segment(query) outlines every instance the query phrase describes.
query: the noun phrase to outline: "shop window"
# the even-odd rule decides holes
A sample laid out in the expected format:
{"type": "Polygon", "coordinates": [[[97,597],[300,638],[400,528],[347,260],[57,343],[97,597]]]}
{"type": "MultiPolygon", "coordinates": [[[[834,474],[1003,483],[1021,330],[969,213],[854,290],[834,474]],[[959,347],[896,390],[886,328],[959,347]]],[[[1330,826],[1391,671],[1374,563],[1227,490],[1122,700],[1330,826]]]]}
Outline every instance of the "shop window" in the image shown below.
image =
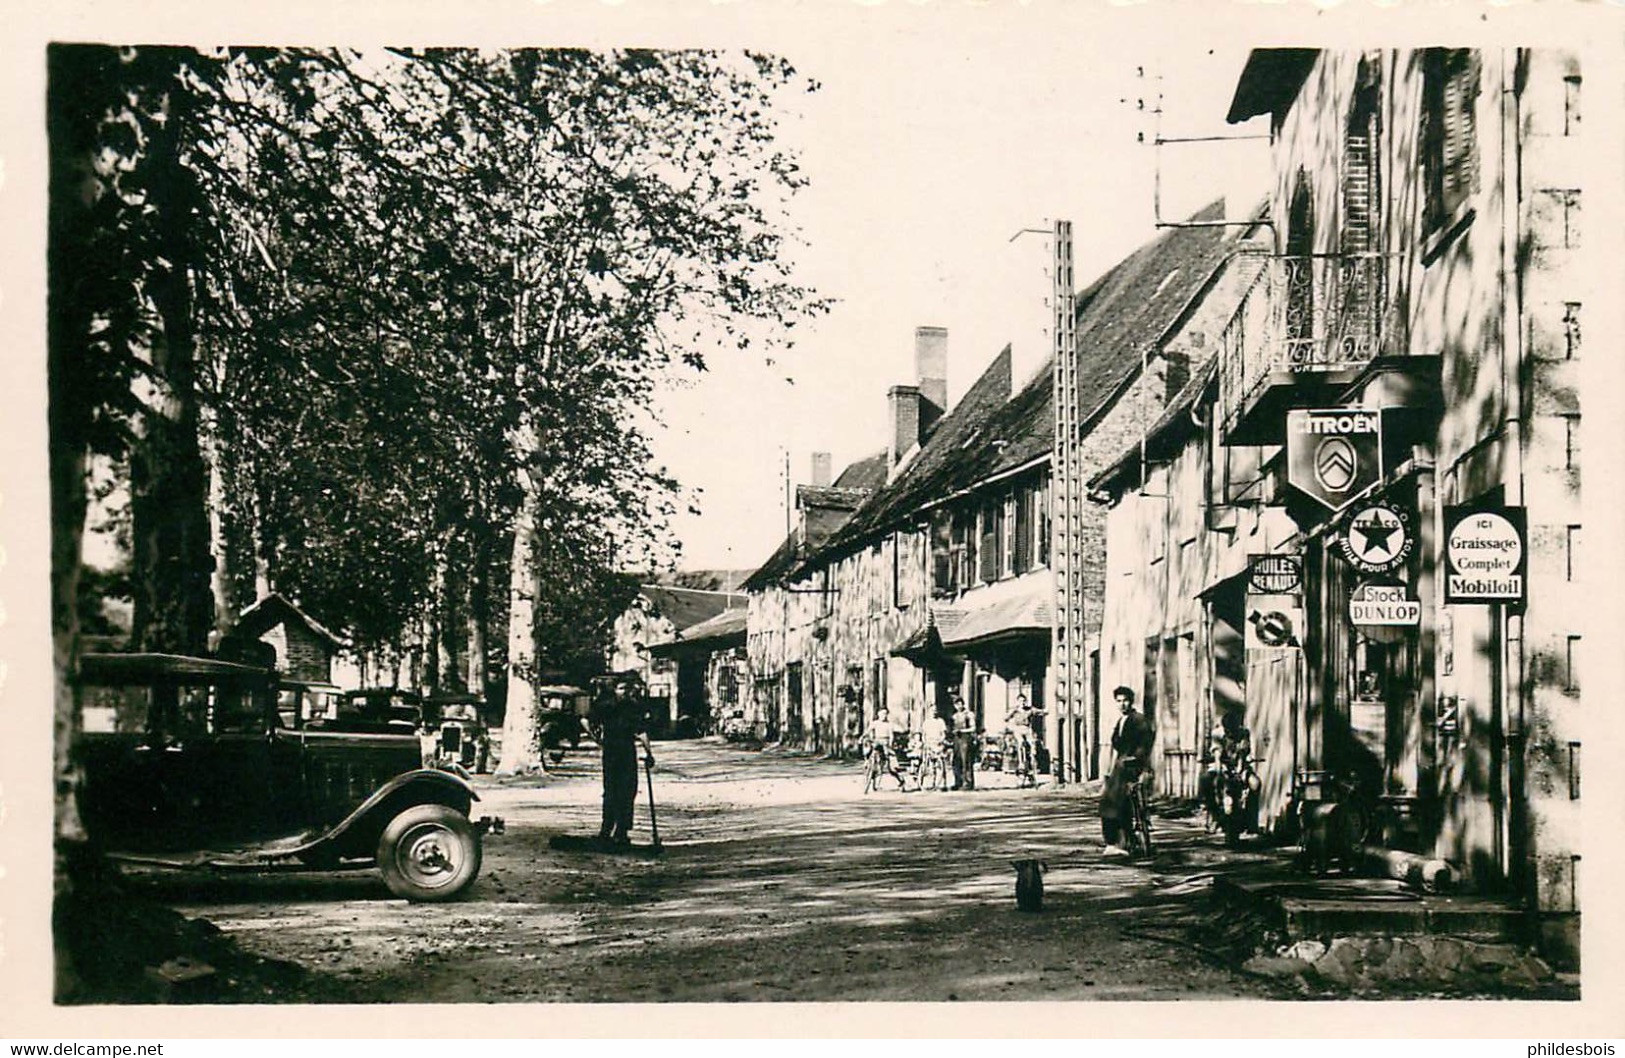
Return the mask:
{"type": "Polygon", "coordinates": [[[1476,125],[1476,110],[1480,89],[1480,64],[1477,52],[1470,49],[1429,49],[1424,57],[1422,150],[1426,227],[1429,232],[1448,229],[1461,219],[1479,181],[1479,164],[1476,125]]]}

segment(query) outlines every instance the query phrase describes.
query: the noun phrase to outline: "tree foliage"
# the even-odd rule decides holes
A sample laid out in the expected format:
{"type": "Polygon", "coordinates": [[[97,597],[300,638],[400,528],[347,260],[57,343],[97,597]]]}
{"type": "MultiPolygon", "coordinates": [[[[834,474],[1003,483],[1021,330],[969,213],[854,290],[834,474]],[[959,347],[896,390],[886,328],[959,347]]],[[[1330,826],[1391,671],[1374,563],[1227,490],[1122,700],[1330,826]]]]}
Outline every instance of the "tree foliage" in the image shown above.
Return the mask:
{"type": "Polygon", "coordinates": [[[85,206],[54,227],[53,336],[72,350],[74,382],[53,428],[53,444],[111,454],[131,467],[136,621],[167,629],[173,646],[193,646],[211,559],[199,553],[198,526],[210,515],[216,595],[227,608],[244,605],[268,582],[370,651],[401,650],[433,612],[443,626],[472,604],[436,597],[448,584],[485,586],[493,647],[500,648],[512,549],[520,547],[540,664],[578,663],[599,610],[619,596],[611,570],[639,564],[662,540],[679,486],[652,458],[648,411],[664,377],[727,352],[767,350],[822,304],[792,279],[783,206],[802,182],[793,158],[776,145],[776,115],[797,74],[772,57],[714,52],[435,49],[361,53],[325,50],[70,47],[53,49],[53,196],[75,185],[85,206]],[[521,504],[535,511],[531,539],[515,538],[521,504]]]}

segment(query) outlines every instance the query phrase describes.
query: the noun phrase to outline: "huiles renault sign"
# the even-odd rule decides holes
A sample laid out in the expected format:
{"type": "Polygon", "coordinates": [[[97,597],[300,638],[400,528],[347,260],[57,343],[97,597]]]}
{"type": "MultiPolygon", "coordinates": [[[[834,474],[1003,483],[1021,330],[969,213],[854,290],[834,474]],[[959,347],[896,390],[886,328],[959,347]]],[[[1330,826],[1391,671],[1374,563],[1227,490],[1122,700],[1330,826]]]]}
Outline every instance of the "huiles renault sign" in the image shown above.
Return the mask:
{"type": "Polygon", "coordinates": [[[1291,410],[1287,419],[1287,467],[1289,484],[1333,512],[1339,512],[1379,482],[1381,475],[1381,418],[1378,410],[1357,408],[1291,410]]]}

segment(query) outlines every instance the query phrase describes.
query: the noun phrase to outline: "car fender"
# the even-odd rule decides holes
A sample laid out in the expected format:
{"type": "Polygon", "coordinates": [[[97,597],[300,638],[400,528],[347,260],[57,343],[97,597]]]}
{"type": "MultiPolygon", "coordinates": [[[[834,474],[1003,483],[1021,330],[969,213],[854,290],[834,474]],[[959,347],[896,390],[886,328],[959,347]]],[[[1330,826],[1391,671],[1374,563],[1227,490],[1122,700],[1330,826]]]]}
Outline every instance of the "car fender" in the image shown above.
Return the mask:
{"type": "Polygon", "coordinates": [[[379,836],[389,820],[407,807],[426,803],[441,804],[467,815],[473,801],[479,800],[479,796],[469,783],[454,774],[438,769],[417,769],[399,775],[382,786],[318,841],[309,851],[328,850],[342,856],[371,856],[379,836]]]}

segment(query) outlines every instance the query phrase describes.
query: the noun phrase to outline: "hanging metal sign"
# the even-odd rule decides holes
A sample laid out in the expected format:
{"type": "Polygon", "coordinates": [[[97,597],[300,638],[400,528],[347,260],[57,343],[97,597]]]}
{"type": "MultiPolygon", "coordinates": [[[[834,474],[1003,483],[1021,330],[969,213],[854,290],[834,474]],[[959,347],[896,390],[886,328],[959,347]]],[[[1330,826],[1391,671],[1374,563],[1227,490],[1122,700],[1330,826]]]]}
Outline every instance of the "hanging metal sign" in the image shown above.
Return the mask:
{"type": "Polygon", "coordinates": [[[1302,605],[1297,596],[1280,594],[1249,595],[1247,599],[1247,611],[1244,644],[1247,649],[1260,650],[1273,650],[1299,647],[1304,621],[1302,605]]]}
{"type": "Polygon", "coordinates": [[[1302,588],[1302,558],[1295,554],[1261,554],[1248,556],[1247,593],[1261,595],[1298,593],[1302,588]]]}
{"type": "Polygon", "coordinates": [[[1527,556],[1527,529],[1525,508],[1476,505],[1470,506],[1446,507],[1444,523],[1446,570],[1445,603],[1522,602],[1525,596],[1527,556]]]}
{"type": "Polygon", "coordinates": [[[1404,584],[1388,581],[1366,581],[1358,585],[1351,593],[1349,608],[1350,619],[1358,632],[1367,639],[1377,642],[1395,642],[1402,638],[1408,630],[1419,626],[1421,618],[1421,602],[1410,597],[1409,590],[1404,584]]]}
{"type": "Polygon", "coordinates": [[[1363,573],[1382,574],[1400,568],[1410,556],[1415,546],[1414,517],[1405,508],[1382,503],[1374,503],[1357,510],[1348,521],[1346,528],[1335,540],[1343,559],[1363,573]]]}
{"type": "Polygon", "coordinates": [[[1378,410],[1353,408],[1301,409],[1289,411],[1287,418],[1287,476],[1290,485],[1335,513],[1346,507],[1381,480],[1381,416],[1378,410]]]}

